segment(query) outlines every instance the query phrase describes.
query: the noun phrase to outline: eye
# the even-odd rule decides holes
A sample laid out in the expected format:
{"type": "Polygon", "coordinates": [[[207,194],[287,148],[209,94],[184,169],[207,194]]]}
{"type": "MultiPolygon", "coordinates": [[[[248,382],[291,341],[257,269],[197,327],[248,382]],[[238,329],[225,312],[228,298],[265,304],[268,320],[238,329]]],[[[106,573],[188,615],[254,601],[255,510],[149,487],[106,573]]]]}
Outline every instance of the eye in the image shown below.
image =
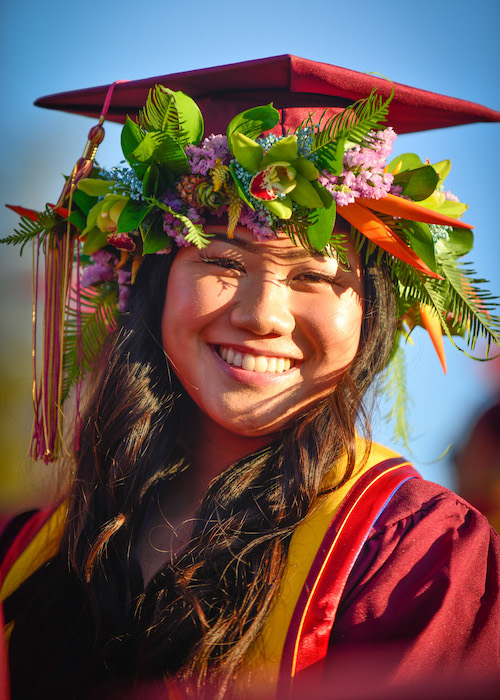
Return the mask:
{"type": "Polygon", "coordinates": [[[237,272],[245,272],[245,269],[242,263],[234,258],[210,255],[206,253],[200,254],[200,259],[205,263],[217,266],[218,267],[237,272]]]}
{"type": "Polygon", "coordinates": [[[320,272],[310,271],[298,273],[294,278],[294,282],[307,284],[314,285],[325,284],[331,286],[339,283],[337,276],[325,274],[320,272]]]}

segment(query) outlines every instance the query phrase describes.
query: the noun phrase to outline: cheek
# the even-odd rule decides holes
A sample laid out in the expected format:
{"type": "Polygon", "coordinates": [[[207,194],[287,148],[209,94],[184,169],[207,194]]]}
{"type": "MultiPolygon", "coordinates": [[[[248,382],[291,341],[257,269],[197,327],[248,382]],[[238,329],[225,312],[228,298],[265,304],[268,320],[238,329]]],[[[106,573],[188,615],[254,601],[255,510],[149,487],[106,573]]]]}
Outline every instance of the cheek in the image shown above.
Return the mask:
{"type": "Polygon", "coordinates": [[[315,328],[318,340],[324,350],[326,362],[345,366],[353,360],[358,350],[363,316],[363,308],[360,298],[355,293],[345,292],[339,299],[334,308],[325,309],[322,316],[318,315],[318,322],[315,328]]]}
{"type": "Polygon", "coordinates": [[[220,316],[232,293],[229,285],[223,287],[218,280],[208,276],[188,279],[184,276],[173,274],[169,279],[162,319],[162,336],[164,349],[167,350],[174,342],[178,346],[181,339],[183,343],[188,343],[194,339],[216,318],[220,316]]]}

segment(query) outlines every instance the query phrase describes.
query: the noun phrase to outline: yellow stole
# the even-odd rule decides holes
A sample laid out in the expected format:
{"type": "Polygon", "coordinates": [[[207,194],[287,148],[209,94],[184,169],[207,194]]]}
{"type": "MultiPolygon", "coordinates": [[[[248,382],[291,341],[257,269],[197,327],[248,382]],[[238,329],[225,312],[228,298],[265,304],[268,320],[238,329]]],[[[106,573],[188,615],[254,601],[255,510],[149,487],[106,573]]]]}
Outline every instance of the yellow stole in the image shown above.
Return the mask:
{"type": "MultiPolygon", "coordinates": [[[[357,464],[352,475],[346,483],[337,490],[319,497],[304,521],[297,526],[291,539],[286,566],[275,603],[257,639],[249,650],[248,659],[237,676],[238,697],[249,698],[261,696],[272,697],[276,690],[281,658],[289,625],[307,576],[330,524],[343,501],[357,480],[373,466],[390,458],[399,457],[397,453],[377,443],[371,443],[367,459],[357,464]]],[[[367,446],[367,442],[359,438],[357,442],[357,454],[363,456],[367,446]]]]}

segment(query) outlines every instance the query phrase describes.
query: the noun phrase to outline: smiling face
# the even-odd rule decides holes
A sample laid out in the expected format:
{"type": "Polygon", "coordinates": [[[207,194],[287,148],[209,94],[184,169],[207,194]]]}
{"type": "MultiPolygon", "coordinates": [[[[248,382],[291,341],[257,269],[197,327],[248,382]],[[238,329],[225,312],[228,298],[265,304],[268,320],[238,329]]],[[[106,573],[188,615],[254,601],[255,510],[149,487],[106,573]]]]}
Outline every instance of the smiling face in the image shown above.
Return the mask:
{"type": "Polygon", "coordinates": [[[179,380],[201,411],[202,421],[214,421],[223,428],[239,435],[253,437],[273,434],[334,388],[355,356],[358,348],[363,314],[362,295],[363,288],[359,258],[348,243],[350,269],[346,269],[334,258],[314,255],[295,245],[284,235],[275,240],[257,243],[249,229],[237,227],[234,239],[227,239],[224,226],[206,226],[206,230],[215,235],[208,246],[201,251],[193,246],[181,249],[173,261],[169,277],[162,321],[163,347],[179,380]]]}

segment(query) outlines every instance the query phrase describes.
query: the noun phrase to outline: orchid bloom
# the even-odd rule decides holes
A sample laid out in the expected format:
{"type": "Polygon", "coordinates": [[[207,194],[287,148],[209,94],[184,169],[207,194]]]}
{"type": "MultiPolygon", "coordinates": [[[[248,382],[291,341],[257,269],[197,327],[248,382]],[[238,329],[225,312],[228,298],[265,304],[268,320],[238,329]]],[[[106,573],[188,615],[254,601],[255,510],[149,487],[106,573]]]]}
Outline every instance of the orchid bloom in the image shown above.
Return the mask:
{"type": "Polygon", "coordinates": [[[298,143],[296,135],[289,135],[277,141],[265,152],[262,146],[254,140],[241,133],[234,133],[231,138],[232,147],[234,155],[243,168],[254,174],[250,184],[250,194],[262,201],[271,212],[282,219],[288,219],[292,214],[293,201],[307,208],[322,208],[324,204],[318,192],[312,183],[318,179],[319,172],[315,165],[305,157],[298,155],[298,143]]]}

